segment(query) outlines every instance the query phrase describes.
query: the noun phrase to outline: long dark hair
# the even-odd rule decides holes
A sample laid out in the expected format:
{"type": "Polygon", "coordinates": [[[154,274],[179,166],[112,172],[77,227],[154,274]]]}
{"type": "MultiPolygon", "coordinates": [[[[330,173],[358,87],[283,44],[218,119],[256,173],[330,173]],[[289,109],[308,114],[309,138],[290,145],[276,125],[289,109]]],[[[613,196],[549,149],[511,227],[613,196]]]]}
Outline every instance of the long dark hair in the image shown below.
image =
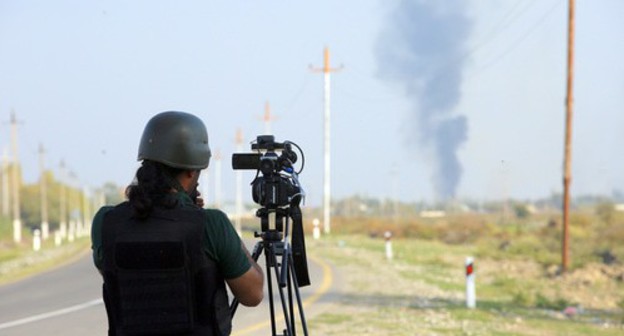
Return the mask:
{"type": "Polygon", "coordinates": [[[155,207],[174,208],[177,204],[177,199],[172,192],[172,189],[179,189],[180,186],[175,177],[182,172],[182,169],[173,168],[157,162],[148,160],[144,160],[141,167],[137,170],[135,179],[132,184],[127,187],[125,192],[130,204],[134,210],[135,217],[142,219],[147,218],[155,207]]]}

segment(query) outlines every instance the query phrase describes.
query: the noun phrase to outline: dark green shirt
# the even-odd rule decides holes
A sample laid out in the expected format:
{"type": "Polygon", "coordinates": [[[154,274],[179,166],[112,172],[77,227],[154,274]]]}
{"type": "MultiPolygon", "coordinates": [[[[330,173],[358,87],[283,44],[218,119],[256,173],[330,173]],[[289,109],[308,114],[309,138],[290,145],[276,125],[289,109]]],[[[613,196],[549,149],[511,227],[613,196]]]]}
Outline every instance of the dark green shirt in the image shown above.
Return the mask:
{"type": "MultiPolygon", "coordinates": [[[[204,209],[207,216],[207,220],[204,226],[204,230],[205,236],[203,249],[209,258],[215,261],[221,271],[224,278],[231,279],[241,276],[250,269],[251,265],[245,253],[241,247],[241,240],[228,218],[222,211],[214,209],[204,209]]],[[[100,270],[103,263],[102,232],[102,227],[104,215],[113,209],[113,206],[103,206],[96,214],[93,220],[91,232],[93,259],[95,266],[100,270]]],[[[180,192],[175,195],[178,197],[178,206],[183,207],[194,207],[192,200],[185,192],[180,192]]]]}

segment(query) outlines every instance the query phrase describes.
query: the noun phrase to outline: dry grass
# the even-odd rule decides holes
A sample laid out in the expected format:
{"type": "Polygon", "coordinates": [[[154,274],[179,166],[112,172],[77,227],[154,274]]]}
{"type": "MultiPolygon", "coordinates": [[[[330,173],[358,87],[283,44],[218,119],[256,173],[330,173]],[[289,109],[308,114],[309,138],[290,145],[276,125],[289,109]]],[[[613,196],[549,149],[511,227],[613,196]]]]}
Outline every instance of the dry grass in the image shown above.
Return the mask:
{"type": "Polygon", "coordinates": [[[624,285],[615,274],[621,272],[624,276],[624,268],[606,268],[593,264],[564,276],[550,276],[540,263],[529,260],[515,260],[503,261],[485,257],[476,260],[478,308],[473,310],[464,308],[464,258],[478,250],[473,245],[451,245],[440,242],[409,239],[393,240],[395,258],[391,261],[384,259],[384,239],[350,235],[309,242],[309,251],[331,261],[345,285],[332,309],[313,319],[309,323],[312,334],[317,335],[620,335],[624,330],[624,314],[617,303],[624,298],[624,285]],[[571,317],[565,315],[556,304],[573,305],[578,313],[571,317]],[[605,275],[607,269],[614,274],[605,275]]]}

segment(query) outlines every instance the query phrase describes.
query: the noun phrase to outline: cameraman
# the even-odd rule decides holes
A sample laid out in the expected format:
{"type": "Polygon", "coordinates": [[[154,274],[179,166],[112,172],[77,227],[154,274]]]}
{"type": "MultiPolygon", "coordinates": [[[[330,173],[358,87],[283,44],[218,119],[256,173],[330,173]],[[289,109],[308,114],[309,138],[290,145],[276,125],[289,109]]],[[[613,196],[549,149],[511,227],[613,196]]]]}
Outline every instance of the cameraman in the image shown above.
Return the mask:
{"type": "Polygon", "coordinates": [[[133,182],[126,190],[127,201],[115,206],[106,206],[100,209],[93,220],[92,233],[93,260],[104,279],[103,293],[109,324],[109,335],[143,335],[164,334],[187,335],[229,335],[231,331],[231,318],[225,282],[230,287],[232,294],[245,306],[256,306],[262,301],[264,276],[261,269],[253,260],[225,214],[218,210],[202,209],[203,202],[197,191],[199,172],[208,166],[211,155],[206,128],[201,120],[192,114],[171,111],[157,114],[146,125],[139,145],[138,158],[142,163],[133,182]]]}

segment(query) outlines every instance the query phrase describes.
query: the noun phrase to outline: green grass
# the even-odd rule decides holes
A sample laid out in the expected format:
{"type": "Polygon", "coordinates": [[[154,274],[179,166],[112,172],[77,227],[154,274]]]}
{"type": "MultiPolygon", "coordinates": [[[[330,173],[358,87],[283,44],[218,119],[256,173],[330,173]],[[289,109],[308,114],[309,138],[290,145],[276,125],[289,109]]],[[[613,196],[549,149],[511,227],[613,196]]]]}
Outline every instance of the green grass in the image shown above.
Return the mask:
{"type": "Polygon", "coordinates": [[[55,246],[54,241],[52,237],[42,243],[41,248],[38,252],[33,251],[32,246],[32,242],[33,238],[29,230],[22,230],[22,243],[15,243],[13,240],[13,234],[12,223],[4,217],[0,221],[0,285],[19,280],[26,277],[39,273],[58,266],[75,259],[88,251],[90,247],[90,241],[89,237],[76,238],[71,244],[66,241],[59,247],[55,246]]]}
{"type": "Polygon", "coordinates": [[[339,324],[351,322],[352,318],[351,316],[346,314],[332,313],[323,313],[316,318],[316,322],[318,323],[333,324],[339,324]]]}
{"type": "Polygon", "coordinates": [[[17,258],[23,254],[23,251],[16,249],[7,249],[5,250],[0,250],[0,263],[3,262],[9,261],[17,258]]]}

